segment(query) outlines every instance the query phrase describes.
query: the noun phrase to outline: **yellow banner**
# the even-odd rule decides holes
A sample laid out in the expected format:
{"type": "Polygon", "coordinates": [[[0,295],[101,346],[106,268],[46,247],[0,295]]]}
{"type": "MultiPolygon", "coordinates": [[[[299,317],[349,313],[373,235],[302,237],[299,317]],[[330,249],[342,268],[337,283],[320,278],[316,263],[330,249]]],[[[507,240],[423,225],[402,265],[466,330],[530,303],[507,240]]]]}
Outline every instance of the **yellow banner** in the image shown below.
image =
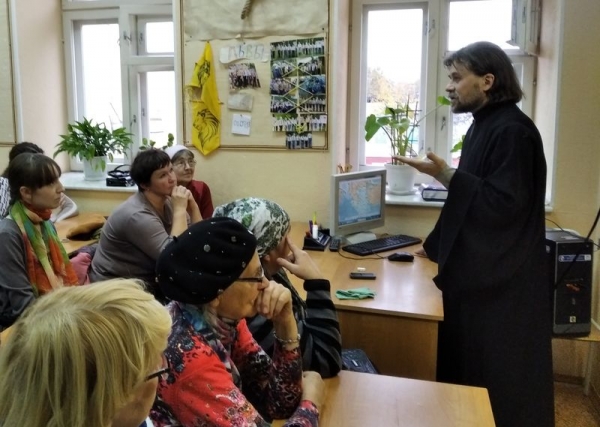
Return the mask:
{"type": "Polygon", "coordinates": [[[192,108],[193,127],[192,128],[192,144],[204,155],[209,154],[220,146],[220,133],[221,111],[216,82],[211,45],[207,42],[203,53],[196,65],[190,82],[186,87],[189,102],[192,108]]]}

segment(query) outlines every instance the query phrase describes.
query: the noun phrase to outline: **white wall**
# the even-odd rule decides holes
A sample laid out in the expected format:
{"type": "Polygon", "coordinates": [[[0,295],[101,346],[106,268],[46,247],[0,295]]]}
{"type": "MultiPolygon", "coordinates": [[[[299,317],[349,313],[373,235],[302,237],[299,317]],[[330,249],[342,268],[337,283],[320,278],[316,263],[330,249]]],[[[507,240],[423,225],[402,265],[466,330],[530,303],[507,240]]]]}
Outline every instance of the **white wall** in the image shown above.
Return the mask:
{"type": "MultiPolygon", "coordinates": [[[[600,3],[596,0],[544,0],[544,13],[552,10],[563,11],[564,26],[557,25],[561,17],[546,15],[548,19],[542,23],[543,44],[547,42],[549,62],[553,63],[552,58],[562,57],[558,75],[556,103],[551,103],[552,95],[545,101],[552,107],[556,105],[556,170],[554,211],[548,217],[565,228],[575,229],[583,235],[589,231],[600,204],[600,179],[599,175],[600,151],[597,111],[600,104],[600,85],[598,81],[600,65],[600,27],[596,24],[600,18],[600,3]]],[[[588,345],[563,340],[554,342],[554,368],[557,373],[570,376],[582,376],[588,345]]],[[[593,317],[600,322],[599,293],[599,276],[598,257],[595,256],[593,296],[593,317]]],[[[548,92],[552,90],[553,72],[540,75],[538,91],[548,92]],[[541,80],[545,75],[550,81],[541,80]]],[[[600,391],[600,360],[595,360],[595,389],[600,391]]],[[[538,106],[542,112],[548,106],[543,104],[538,106]]],[[[599,233],[598,228],[593,237],[597,241],[599,233]]]]}

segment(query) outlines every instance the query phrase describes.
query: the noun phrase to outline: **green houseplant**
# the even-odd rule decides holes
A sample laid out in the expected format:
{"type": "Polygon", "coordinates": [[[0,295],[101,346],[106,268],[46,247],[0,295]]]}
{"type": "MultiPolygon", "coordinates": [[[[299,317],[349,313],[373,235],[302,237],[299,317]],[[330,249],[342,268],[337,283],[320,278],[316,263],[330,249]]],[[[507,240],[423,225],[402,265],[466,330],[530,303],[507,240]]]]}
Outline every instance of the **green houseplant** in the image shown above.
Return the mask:
{"type": "MultiPolygon", "coordinates": [[[[146,138],[142,138],[142,141],[140,145],[140,150],[145,150],[151,148],[155,148],[156,144],[156,141],[146,138]]],[[[167,139],[167,143],[163,146],[162,147],[163,150],[174,145],[174,136],[172,133],[168,133],[167,139]]]]}
{"type": "Polygon", "coordinates": [[[369,115],[365,123],[365,140],[369,142],[379,130],[383,130],[389,139],[390,143],[392,164],[401,164],[397,156],[411,157],[417,154],[412,149],[412,143],[415,131],[423,119],[443,105],[450,105],[450,100],[443,96],[438,96],[437,101],[438,105],[421,117],[417,119],[417,108],[411,108],[409,99],[405,104],[398,104],[395,108],[386,105],[384,114],[379,116],[374,114],[369,115]]]}
{"type": "Polygon", "coordinates": [[[366,141],[371,140],[375,134],[381,130],[386,134],[390,143],[391,162],[386,164],[388,192],[395,194],[410,194],[414,192],[414,185],[416,174],[415,169],[401,162],[398,156],[411,157],[417,154],[412,148],[414,133],[423,119],[443,105],[450,105],[450,100],[440,95],[437,99],[437,106],[418,119],[418,105],[412,108],[409,100],[404,104],[400,104],[395,107],[386,106],[383,115],[370,114],[367,118],[364,128],[366,141]]]}
{"type": "Polygon", "coordinates": [[[61,141],[57,144],[57,148],[54,154],[55,158],[59,153],[65,152],[73,157],[79,156],[84,164],[84,173],[86,173],[86,179],[103,179],[108,158],[112,162],[114,154],[122,154],[131,147],[133,142],[131,138],[132,134],[122,127],[113,130],[109,130],[104,123],[95,123],[90,119],[84,117],[83,121],[72,124],[68,124],[66,134],[60,135],[61,141]],[[94,177],[89,176],[94,175],[92,171],[101,172],[94,177]]]}

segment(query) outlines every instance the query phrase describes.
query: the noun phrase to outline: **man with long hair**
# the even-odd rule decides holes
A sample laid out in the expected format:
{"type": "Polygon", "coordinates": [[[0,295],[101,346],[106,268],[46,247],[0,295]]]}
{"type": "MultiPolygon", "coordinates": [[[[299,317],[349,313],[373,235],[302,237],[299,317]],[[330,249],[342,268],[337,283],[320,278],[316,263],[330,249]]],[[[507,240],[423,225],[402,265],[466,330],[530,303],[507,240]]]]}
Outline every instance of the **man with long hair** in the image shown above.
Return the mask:
{"type": "Polygon", "coordinates": [[[451,78],[446,88],[454,113],[472,112],[474,120],[465,137],[458,169],[451,169],[442,158],[430,152],[425,160],[402,158],[404,162],[435,178],[448,188],[448,197],[435,227],[424,243],[426,254],[438,264],[438,275],[433,279],[443,294],[444,320],[439,327],[437,381],[487,387],[497,427],[554,426],[550,289],[546,272],[544,207],[545,203],[546,165],[541,137],[535,125],[517,106],[523,95],[511,61],[503,50],[490,42],[477,42],[460,49],[443,60],[451,78]]]}

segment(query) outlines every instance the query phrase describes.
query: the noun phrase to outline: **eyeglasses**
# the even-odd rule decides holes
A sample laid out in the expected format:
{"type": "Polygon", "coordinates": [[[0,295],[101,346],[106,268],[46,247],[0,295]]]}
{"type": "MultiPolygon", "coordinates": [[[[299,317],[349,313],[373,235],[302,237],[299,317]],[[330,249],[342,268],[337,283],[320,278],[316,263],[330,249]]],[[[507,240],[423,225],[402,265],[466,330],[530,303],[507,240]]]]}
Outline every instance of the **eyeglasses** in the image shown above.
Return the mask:
{"type": "Polygon", "coordinates": [[[190,167],[194,167],[196,165],[197,161],[194,159],[187,160],[181,159],[183,160],[179,160],[173,163],[173,166],[180,168],[184,168],[186,165],[186,164],[190,166],[190,167]]]}
{"type": "Polygon", "coordinates": [[[144,380],[149,381],[153,379],[158,377],[164,380],[166,380],[168,375],[165,374],[168,374],[171,370],[171,368],[168,360],[164,354],[162,356],[162,368],[159,370],[149,375],[144,380]]]}
{"type": "Polygon", "coordinates": [[[264,271],[261,267],[261,273],[260,277],[245,277],[239,278],[235,281],[241,282],[258,283],[262,283],[265,277],[264,271]]]}

